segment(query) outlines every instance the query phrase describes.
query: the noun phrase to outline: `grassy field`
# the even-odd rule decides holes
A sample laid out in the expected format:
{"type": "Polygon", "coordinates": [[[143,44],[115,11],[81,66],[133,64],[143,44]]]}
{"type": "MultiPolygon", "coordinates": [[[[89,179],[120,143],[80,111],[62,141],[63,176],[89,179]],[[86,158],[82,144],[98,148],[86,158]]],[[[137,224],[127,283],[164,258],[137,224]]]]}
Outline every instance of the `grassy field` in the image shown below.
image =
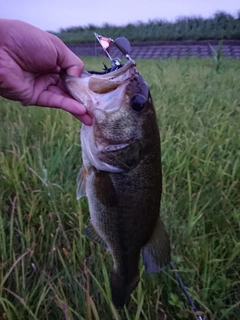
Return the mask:
{"type": "MultiPolygon", "coordinates": [[[[168,268],[159,274],[151,275],[146,274],[141,263],[141,281],[132,295],[128,308],[119,313],[114,308],[110,300],[109,275],[112,265],[111,256],[100,247],[88,241],[82,233],[89,218],[86,200],[75,201],[76,177],[81,164],[81,147],[79,143],[79,133],[80,123],[65,112],[31,107],[24,108],[18,104],[0,98],[0,320],[42,320],[125,319],[129,320],[176,319],[195,319],[175,279],[174,273],[168,268]]],[[[240,319],[240,146],[240,61],[223,60],[220,68],[214,60],[185,58],[178,60],[137,61],[138,68],[149,84],[157,113],[162,142],[163,182],[163,194],[161,214],[171,239],[173,261],[204,319],[219,320],[240,319]]],[[[83,58],[87,69],[100,69],[102,59],[83,58]]]]}

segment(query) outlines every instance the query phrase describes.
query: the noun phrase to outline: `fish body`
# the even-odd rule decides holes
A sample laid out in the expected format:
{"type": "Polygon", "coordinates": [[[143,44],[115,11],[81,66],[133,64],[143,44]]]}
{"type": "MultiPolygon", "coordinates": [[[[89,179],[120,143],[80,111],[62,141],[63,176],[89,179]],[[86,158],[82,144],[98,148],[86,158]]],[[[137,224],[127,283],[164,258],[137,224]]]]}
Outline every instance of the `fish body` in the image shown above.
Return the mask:
{"type": "Polygon", "coordinates": [[[102,244],[111,254],[114,262],[111,279],[111,286],[113,302],[117,308],[121,308],[129,299],[131,293],[139,281],[139,258],[142,251],[143,262],[148,273],[158,272],[170,262],[170,246],[168,236],[159,215],[162,186],[160,143],[159,132],[154,107],[148,85],[138,72],[134,61],[128,61],[123,67],[115,71],[101,75],[83,74],[82,78],[75,78],[68,76],[63,76],[66,86],[73,97],[83,103],[93,118],[93,123],[92,127],[83,125],[81,131],[81,138],[83,165],[77,179],[77,198],[87,195],[90,214],[90,222],[85,232],[90,238],[102,244]]]}

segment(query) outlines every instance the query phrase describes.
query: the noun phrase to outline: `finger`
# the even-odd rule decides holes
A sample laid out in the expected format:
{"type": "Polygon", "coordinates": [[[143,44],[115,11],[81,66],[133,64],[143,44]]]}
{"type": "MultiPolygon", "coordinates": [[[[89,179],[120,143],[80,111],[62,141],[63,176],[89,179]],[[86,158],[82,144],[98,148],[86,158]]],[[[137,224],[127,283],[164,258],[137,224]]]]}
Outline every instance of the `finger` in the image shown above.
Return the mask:
{"type": "Polygon", "coordinates": [[[68,91],[67,91],[66,87],[62,81],[60,80],[58,81],[57,81],[56,85],[51,85],[48,87],[48,91],[53,92],[51,93],[56,93],[69,98],[72,98],[68,91]]]}
{"type": "Polygon", "coordinates": [[[91,118],[87,113],[86,109],[82,104],[75,100],[71,98],[64,96],[48,91],[43,91],[39,96],[36,102],[36,105],[40,106],[56,108],[62,109],[72,114],[78,119],[88,125],[91,125],[91,122],[89,118],[91,118]]]}
{"type": "Polygon", "coordinates": [[[79,120],[86,125],[91,126],[93,124],[93,120],[91,116],[87,113],[83,115],[80,115],[72,114],[75,118],[79,120]]]}
{"type": "Polygon", "coordinates": [[[54,40],[58,55],[57,62],[58,66],[63,69],[66,69],[67,73],[72,76],[79,77],[81,74],[84,68],[84,64],[81,59],[74,54],[60,39],[54,36],[54,40]]]}

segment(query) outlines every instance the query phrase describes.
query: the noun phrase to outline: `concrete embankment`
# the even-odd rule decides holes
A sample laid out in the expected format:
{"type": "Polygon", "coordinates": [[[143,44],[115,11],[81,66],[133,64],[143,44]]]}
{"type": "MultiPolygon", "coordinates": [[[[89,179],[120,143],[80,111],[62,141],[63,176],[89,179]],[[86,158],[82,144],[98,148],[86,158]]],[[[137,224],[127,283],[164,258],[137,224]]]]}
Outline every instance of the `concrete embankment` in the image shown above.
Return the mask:
{"type": "MultiPolygon", "coordinates": [[[[213,56],[213,52],[212,47],[216,50],[220,49],[219,41],[173,41],[169,42],[152,42],[136,43],[132,43],[131,57],[134,59],[139,58],[151,59],[162,58],[177,58],[187,56],[209,57],[213,56]]],[[[94,43],[86,44],[68,44],[68,47],[76,54],[80,56],[104,56],[104,53],[98,42],[94,43]]],[[[227,58],[240,58],[240,40],[229,40],[227,41],[223,41],[221,49],[221,55],[227,58]]],[[[122,56],[118,49],[112,44],[110,48],[110,53],[112,57],[117,57],[121,58],[122,56]]]]}

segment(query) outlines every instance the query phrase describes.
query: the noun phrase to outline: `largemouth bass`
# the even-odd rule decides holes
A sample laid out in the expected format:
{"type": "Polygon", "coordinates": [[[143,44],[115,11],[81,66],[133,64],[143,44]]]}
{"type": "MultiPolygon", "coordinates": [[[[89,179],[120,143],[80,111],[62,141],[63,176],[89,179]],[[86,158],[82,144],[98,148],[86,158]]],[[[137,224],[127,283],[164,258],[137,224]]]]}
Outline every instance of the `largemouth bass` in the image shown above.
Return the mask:
{"type": "Polygon", "coordinates": [[[84,104],[88,111],[93,117],[93,126],[82,125],[81,138],[83,164],[77,179],[77,199],[86,195],[88,199],[90,215],[90,222],[85,231],[86,235],[103,245],[111,253],[114,263],[111,278],[112,299],[115,306],[120,309],[128,301],[131,293],[139,281],[139,260],[141,252],[146,272],[151,273],[158,272],[171,261],[169,239],[162,221],[159,215],[162,186],[160,143],[159,133],[154,106],[147,83],[137,71],[135,62],[131,60],[117,70],[103,74],[91,74],[86,72],[79,78],[66,75],[62,76],[69,91],[74,98],[84,104]]]}

